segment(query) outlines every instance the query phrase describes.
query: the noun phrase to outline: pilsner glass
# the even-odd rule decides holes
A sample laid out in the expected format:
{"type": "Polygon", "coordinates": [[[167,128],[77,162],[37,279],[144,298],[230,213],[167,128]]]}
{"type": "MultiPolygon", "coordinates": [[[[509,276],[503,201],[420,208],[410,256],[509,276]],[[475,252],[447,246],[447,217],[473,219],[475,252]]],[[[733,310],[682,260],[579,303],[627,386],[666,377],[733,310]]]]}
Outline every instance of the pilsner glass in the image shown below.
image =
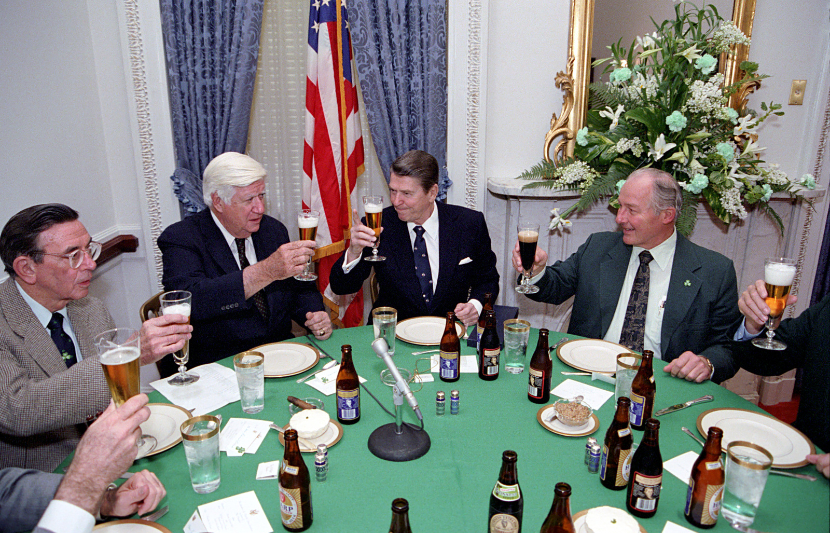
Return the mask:
{"type": "Polygon", "coordinates": [[[766,338],[759,337],[752,340],[752,344],[760,348],[772,350],[784,350],[788,346],[783,342],[774,338],[774,323],[783,313],[786,303],[796,272],[796,267],[793,259],[785,258],[767,258],[765,262],[765,273],[764,277],[767,294],[765,301],[770,310],[766,323],[766,338]]]}
{"type": "MultiPolygon", "coordinates": [[[[188,291],[176,290],[163,293],[160,297],[160,306],[162,315],[167,314],[179,314],[187,317],[187,323],[190,324],[191,306],[192,294],[188,291]]],[[[174,361],[179,365],[179,373],[168,381],[169,384],[179,386],[190,384],[199,380],[198,374],[186,372],[186,365],[189,359],[189,340],[185,340],[184,347],[173,354],[174,361]]]]}
{"type": "Polygon", "coordinates": [[[382,196],[364,196],[363,199],[365,215],[368,227],[374,231],[376,239],[372,249],[372,255],[364,259],[371,262],[384,261],[386,257],[378,255],[378,249],[382,220],[382,212],[383,200],[382,196]]]}
{"type": "MultiPolygon", "coordinates": [[[[316,236],[319,219],[319,212],[315,210],[303,209],[298,212],[298,223],[300,240],[316,240],[316,236]]],[[[312,271],[312,258],[309,258],[302,272],[293,278],[302,281],[313,281],[317,279],[317,275],[312,271]]]]}
{"type": "Polygon", "coordinates": [[[522,267],[524,271],[521,284],[515,287],[516,291],[523,294],[533,294],[539,291],[538,287],[530,284],[531,272],[534,262],[539,233],[539,224],[519,224],[518,229],[518,237],[522,267]]]}

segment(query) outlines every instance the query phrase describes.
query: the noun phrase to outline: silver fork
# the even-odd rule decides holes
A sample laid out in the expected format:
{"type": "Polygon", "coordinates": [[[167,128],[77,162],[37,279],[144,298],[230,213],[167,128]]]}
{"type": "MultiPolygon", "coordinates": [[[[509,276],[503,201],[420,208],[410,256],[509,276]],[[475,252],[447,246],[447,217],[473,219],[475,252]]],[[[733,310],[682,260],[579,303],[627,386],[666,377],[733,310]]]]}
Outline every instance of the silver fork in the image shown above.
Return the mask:
{"type": "Polygon", "coordinates": [[[169,506],[165,505],[164,507],[160,508],[153,512],[139,518],[141,520],[152,522],[154,522],[166,514],[169,510],[169,506]]]}

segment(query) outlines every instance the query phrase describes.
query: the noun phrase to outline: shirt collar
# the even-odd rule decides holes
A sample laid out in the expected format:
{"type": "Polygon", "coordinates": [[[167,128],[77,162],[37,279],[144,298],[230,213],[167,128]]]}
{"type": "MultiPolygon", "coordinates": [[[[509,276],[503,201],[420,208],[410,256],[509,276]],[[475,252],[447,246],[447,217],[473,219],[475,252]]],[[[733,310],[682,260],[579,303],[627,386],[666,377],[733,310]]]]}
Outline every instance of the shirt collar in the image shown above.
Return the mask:
{"type": "MultiPolygon", "coordinates": [[[[434,207],[432,213],[428,219],[421,225],[424,229],[426,235],[434,239],[438,239],[439,222],[437,205],[434,204],[434,207]]],[[[418,225],[413,222],[407,222],[407,226],[410,233],[414,233],[414,228],[418,225]]]]}
{"type": "MultiPolygon", "coordinates": [[[[235,237],[231,234],[227,230],[212,210],[210,210],[211,217],[219,229],[226,241],[231,250],[235,252],[237,251],[237,247],[235,243],[235,237]]],[[[250,235],[246,240],[251,239],[250,235]]]]}
{"type": "MultiPolygon", "coordinates": [[[[17,280],[15,280],[18,290],[25,302],[29,305],[38,321],[45,327],[51,320],[52,316],[52,312],[50,311],[30,296],[20,285],[17,280]]],[[[66,321],[68,318],[66,307],[65,307],[55,312],[61,314],[66,321]]]]}
{"type": "MultiPolygon", "coordinates": [[[[671,236],[661,243],[653,248],[649,250],[653,258],[653,259],[661,270],[665,270],[673,258],[676,246],[677,238],[677,233],[674,229],[671,236]]],[[[646,249],[635,245],[632,250],[632,257],[637,256],[646,249]]]]}

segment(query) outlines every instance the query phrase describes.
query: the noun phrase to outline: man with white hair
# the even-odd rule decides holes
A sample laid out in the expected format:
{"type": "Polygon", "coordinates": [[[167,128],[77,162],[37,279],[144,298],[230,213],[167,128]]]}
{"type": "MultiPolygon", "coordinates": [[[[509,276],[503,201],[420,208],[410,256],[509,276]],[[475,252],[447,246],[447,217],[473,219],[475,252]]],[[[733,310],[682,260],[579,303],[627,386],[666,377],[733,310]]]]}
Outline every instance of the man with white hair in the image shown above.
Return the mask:
{"type": "MultiPolygon", "coordinates": [[[[304,282],[294,279],[314,253],[314,241],[291,241],[285,224],[265,214],[265,168],[249,156],[228,151],[214,158],[203,172],[203,195],[208,208],[168,227],[157,240],[163,256],[163,284],[166,290],[186,290],[192,293],[191,323],[194,328],[190,345],[190,363],[194,366],[218,360],[265,343],[280,341],[291,337],[291,319],[303,325],[319,340],[331,336],[332,324],[314,282],[304,282]]],[[[176,371],[172,362],[162,361],[162,374],[171,374],[176,371]]]]}

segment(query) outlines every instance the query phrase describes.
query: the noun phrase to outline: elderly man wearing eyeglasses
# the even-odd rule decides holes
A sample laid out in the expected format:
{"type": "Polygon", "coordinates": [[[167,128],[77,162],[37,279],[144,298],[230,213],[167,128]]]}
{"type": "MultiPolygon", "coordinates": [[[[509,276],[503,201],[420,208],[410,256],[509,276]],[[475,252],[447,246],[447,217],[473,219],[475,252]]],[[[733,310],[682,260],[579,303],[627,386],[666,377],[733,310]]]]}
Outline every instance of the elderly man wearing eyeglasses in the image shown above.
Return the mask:
{"type": "MultiPolygon", "coordinates": [[[[110,394],[91,339],[97,334],[116,326],[102,301],[87,295],[101,245],[93,241],[74,209],[61,204],[41,204],[24,209],[11,218],[0,233],[0,256],[10,278],[0,285],[0,467],[20,467],[51,471],[74,449],[88,423],[108,406],[110,394]]],[[[141,364],[149,364],[181,348],[192,330],[183,316],[166,315],[144,322],[141,331],[141,364]]]]}

